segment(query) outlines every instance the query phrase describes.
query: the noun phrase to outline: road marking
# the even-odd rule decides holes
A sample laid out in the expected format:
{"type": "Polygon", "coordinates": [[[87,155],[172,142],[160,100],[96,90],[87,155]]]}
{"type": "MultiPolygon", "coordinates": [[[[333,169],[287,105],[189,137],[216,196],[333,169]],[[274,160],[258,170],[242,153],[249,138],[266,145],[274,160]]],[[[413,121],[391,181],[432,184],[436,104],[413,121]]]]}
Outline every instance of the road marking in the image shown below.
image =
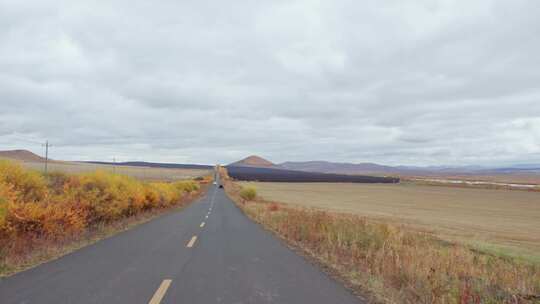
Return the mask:
{"type": "Polygon", "coordinates": [[[200,225],[201,228],[204,227],[205,223],[206,222],[202,222],[200,225]]]}
{"type": "Polygon", "coordinates": [[[197,236],[193,236],[189,242],[186,247],[189,248],[193,247],[193,246],[197,239],[197,236]]]}
{"type": "Polygon", "coordinates": [[[151,299],[149,303],[150,304],[159,304],[163,298],[172,281],[173,280],[167,279],[163,281],[151,299]]]}
{"type": "Polygon", "coordinates": [[[208,215],[206,215],[205,218],[208,219],[208,215]]]}

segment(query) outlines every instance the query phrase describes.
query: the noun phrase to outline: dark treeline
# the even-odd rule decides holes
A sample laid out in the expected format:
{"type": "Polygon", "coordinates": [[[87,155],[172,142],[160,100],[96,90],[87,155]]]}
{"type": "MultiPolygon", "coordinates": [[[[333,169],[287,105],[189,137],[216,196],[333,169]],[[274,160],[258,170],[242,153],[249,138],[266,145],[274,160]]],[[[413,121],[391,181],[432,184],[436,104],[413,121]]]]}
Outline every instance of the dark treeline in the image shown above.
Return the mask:
{"type": "Polygon", "coordinates": [[[363,183],[399,183],[399,178],[389,177],[382,177],[358,175],[347,175],[298,171],[278,169],[266,168],[231,166],[227,166],[228,175],[233,178],[238,180],[272,182],[340,182],[363,183]]]}

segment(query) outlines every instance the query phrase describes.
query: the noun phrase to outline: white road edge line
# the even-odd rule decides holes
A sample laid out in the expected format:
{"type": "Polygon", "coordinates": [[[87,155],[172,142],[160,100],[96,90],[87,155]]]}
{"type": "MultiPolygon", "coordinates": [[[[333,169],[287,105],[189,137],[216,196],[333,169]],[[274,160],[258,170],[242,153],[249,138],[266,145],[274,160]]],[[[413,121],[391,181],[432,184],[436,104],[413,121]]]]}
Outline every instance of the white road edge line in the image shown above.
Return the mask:
{"type": "Polygon", "coordinates": [[[197,239],[197,236],[193,236],[186,246],[188,248],[192,248],[197,239]]]}
{"type": "Polygon", "coordinates": [[[163,298],[172,281],[173,280],[167,279],[162,282],[149,302],[149,304],[159,304],[163,298]]]}

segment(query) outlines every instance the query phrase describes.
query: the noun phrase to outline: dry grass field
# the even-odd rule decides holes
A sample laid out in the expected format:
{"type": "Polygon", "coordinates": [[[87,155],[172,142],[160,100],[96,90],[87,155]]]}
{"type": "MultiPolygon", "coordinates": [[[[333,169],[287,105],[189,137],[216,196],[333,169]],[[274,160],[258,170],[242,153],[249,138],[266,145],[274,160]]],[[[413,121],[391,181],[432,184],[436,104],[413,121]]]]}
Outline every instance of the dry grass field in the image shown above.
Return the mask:
{"type": "MultiPolygon", "coordinates": [[[[51,161],[48,165],[48,172],[59,172],[68,174],[72,174],[92,172],[98,170],[104,170],[109,172],[113,172],[134,177],[143,180],[149,180],[172,181],[189,179],[201,176],[211,175],[210,170],[188,169],[155,168],[151,167],[125,166],[116,166],[101,164],[97,164],[73,162],[51,161]]],[[[24,167],[40,171],[44,170],[44,162],[37,162],[21,161],[21,163],[24,167]]]]}
{"type": "Polygon", "coordinates": [[[401,224],[413,229],[433,233],[442,239],[461,242],[489,252],[523,258],[540,262],[540,193],[519,191],[458,188],[401,184],[392,185],[374,184],[297,183],[265,183],[245,182],[241,185],[254,186],[261,197],[268,200],[303,206],[363,215],[383,221],[401,224]]]}

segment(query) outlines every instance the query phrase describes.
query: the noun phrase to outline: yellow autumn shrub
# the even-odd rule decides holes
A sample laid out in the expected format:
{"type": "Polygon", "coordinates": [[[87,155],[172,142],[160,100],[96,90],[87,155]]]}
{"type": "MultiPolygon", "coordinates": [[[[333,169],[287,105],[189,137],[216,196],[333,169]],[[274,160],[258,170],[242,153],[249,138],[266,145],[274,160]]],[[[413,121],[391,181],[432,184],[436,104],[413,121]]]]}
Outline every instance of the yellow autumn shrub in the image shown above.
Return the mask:
{"type": "Polygon", "coordinates": [[[172,183],[160,182],[146,183],[131,177],[102,171],[73,175],[58,173],[51,173],[46,177],[36,171],[28,170],[17,164],[6,161],[0,161],[0,258],[7,247],[12,252],[27,250],[35,240],[57,240],[79,235],[88,228],[96,224],[110,222],[156,208],[165,208],[179,203],[184,195],[200,189],[196,181],[184,181],[172,183]]]}
{"type": "Polygon", "coordinates": [[[179,181],[174,183],[174,185],[177,189],[178,191],[190,193],[191,192],[199,190],[199,184],[196,182],[191,180],[188,180],[184,181],[179,181]]]}
{"type": "Polygon", "coordinates": [[[47,184],[43,176],[39,172],[25,169],[20,165],[15,163],[3,160],[5,161],[0,161],[0,182],[11,186],[12,190],[16,194],[15,199],[20,202],[40,201],[45,199],[47,195],[47,184]]]}
{"type": "Polygon", "coordinates": [[[159,202],[157,207],[166,207],[171,205],[178,201],[181,197],[183,191],[179,191],[172,183],[152,183],[151,185],[159,194],[159,202]]]}
{"type": "Polygon", "coordinates": [[[5,238],[4,234],[7,234],[6,219],[9,204],[13,202],[15,198],[15,195],[13,191],[11,186],[5,183],[0,182],[0,239],[4,237],[5,238]]]}
{"type": "Polygon", "coordinates": [[[239,193],[242,198],[247,201],[250,201],[256,198],[257,194],[256,189],[253,187],[243,187],[240,191],[240,193],[239,193]]]}
{"type": "Polygon", "coordinates": [[[60,239],[82,232],[86,227],[86,222],[84,217],[79,214],[83,211],[77,209],[76,206],[63,203],[59,203],[52,204],[31,202],[29,203],[13,203],[9,205],[6,221],[10,229],[16,237],[23,237],[35,239],[37,238],[60,239]]]}
{"type": "Polygon", "coordinates": [[[14,200],[14,195],[12,191],[11,193],[11,187],[8,185],[4,183],[0,182],[0,226],[1,226],[4,220],[5,216],[7,212],[7,206],[9,202],[14,200]]]}

